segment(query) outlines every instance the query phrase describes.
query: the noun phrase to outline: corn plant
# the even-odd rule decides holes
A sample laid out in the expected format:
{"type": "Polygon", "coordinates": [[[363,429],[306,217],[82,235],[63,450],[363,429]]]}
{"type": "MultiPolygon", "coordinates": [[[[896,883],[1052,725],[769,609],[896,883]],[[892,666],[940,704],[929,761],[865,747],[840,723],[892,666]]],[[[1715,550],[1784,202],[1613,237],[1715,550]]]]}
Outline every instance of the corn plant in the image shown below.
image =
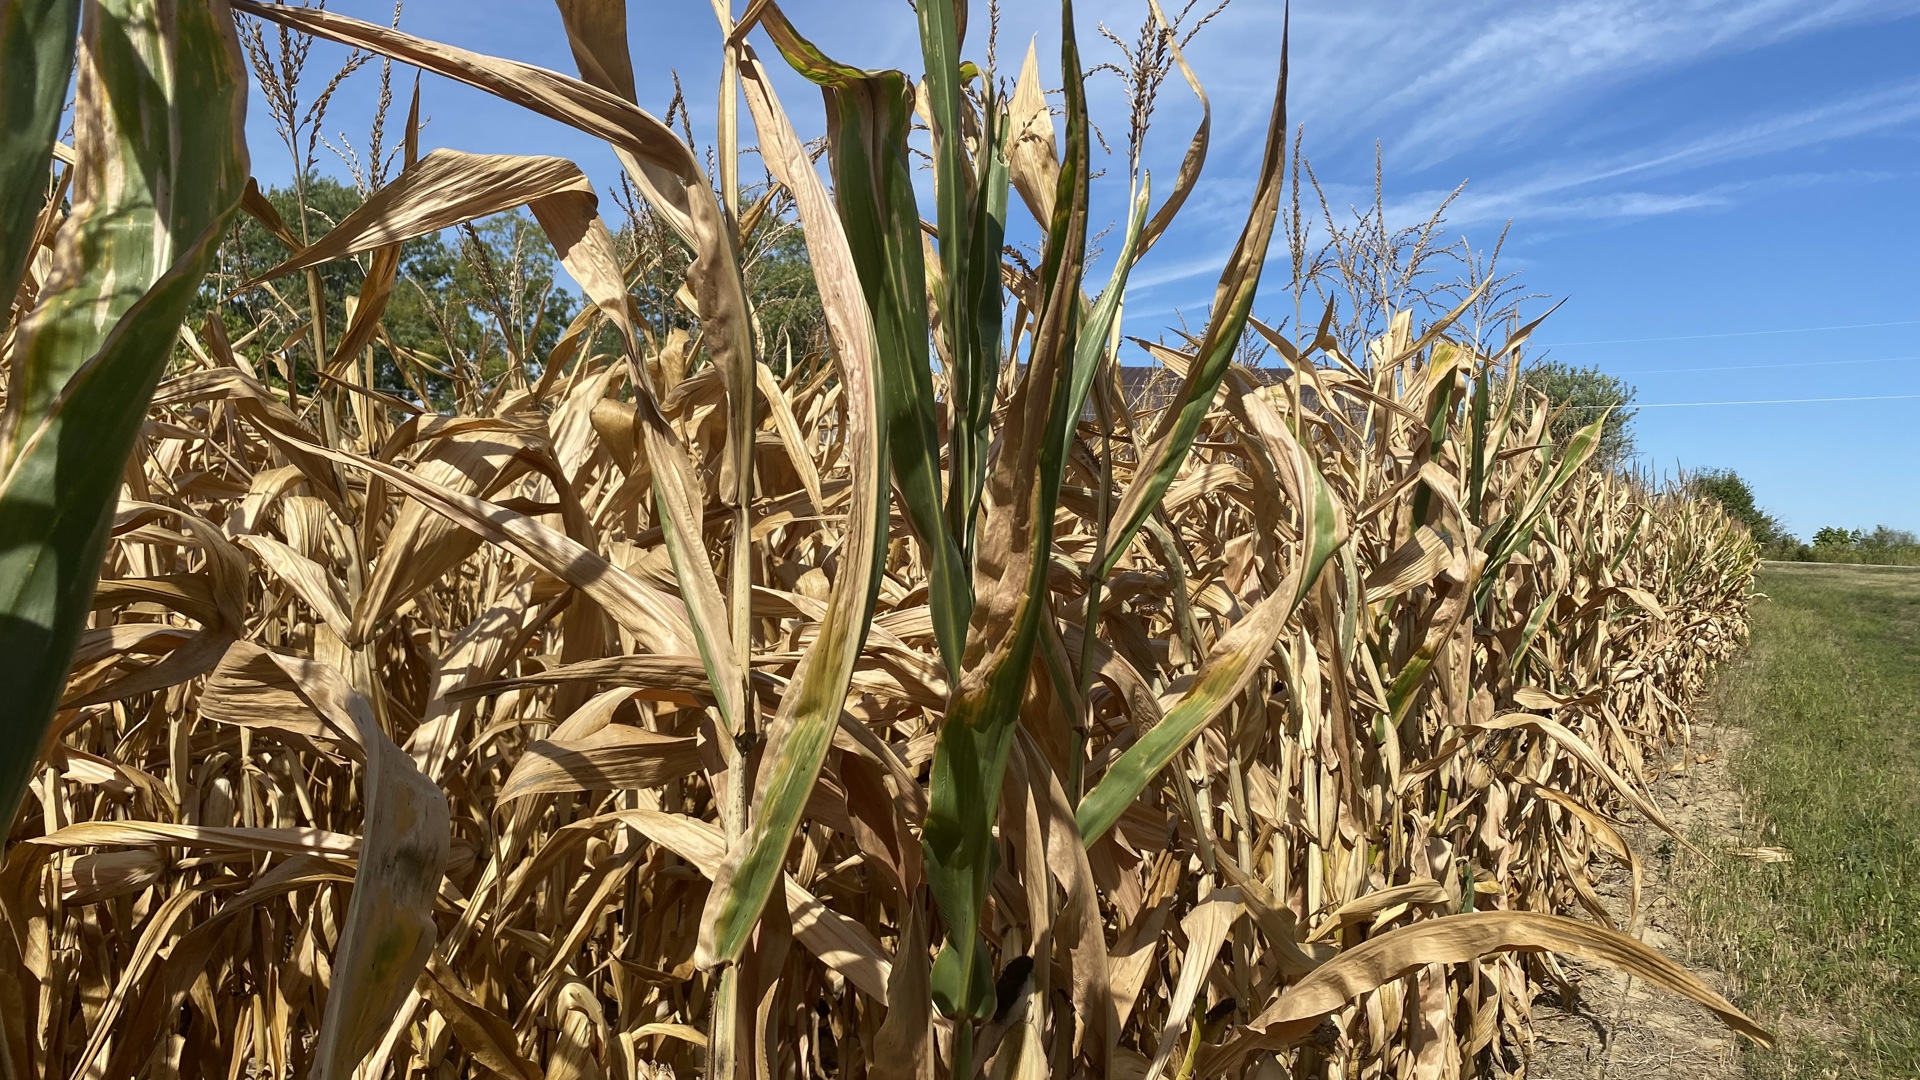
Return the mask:
{"type": "Polygon", "coordinates": [[[244,88],[225,8],[136,2],[86,5],[83,27],[79,2],[10,1],[0,12],[0,56],[4,56],[9,137],[0,179],[7,194],[0,280],[20,314],[11,324],[5,413],[0,428],[0,668],[15,694],[4,715],[8,752],[0,758],[0,811],[12,816],[65,682],[62,672],[85,623],[127,457],[141,428],[146,400],[163,373],[179,323],[245,182],[244,88]],[[58,124],[74,67],[78,47],[75,147],[60,147],[64,168],[47,195],[58,124]],[[70,195],[71,213],[58,214],[70,195]]]}
{"type": "MultiPolygon", "coordinates": [[[[1421,325],[1404,309],[1371,328],[1337,307],[1285,334],[1253,318],[1288,180],[1285,37],[1262,161],[1204,327],[1169,344],[1122,336],[1129,272],[1173,225],[1209,154],[1204,120],[1164,194],[1136,167],[1111,269],[1089,271],[1092,127],[1072,5],[1063,3],[1057,116],[1031,52],[1011,87],[967,56],[966,5],[919,3],[923,73],[862,69],[825,55],[771,2],[720,15],[726,102],[744,102],[768,195],[742,198],[740,115],[723,107],[712,158],[639,105],[619,0],[560,2],[578,78],[311,8],[232,0],[233,12],[462,82],[611,144],[685,280],[668,313],[642,310],[633,284],[660,268],[626,260],[586,175],[562,158],[417,151],[417,106],[401,171],[323,236],[296,237],[257,287],[350,259],[366,276],[343,326],[288,300],[242,337],[180,321],[209,245],[236,204],[275,228],[272,206],[246,195],[238,50],[224,6],[88,2],[75,148],[54,153],[67,8],[6,7],[4,63],[36,73],[38,147],[8,148],[9,264],[24,265],[7,366],[6,574],[21,696],[6,712],[16,800],[0,882],[0,1058],[15,1076],[943,1076],[1494,1075],[1527,1034],[1527,1005],[1562,953],[1621,967],[1765,1038],[1732,1003],[1620,930],[1591,883],[1610,861],[1642,874],[1618,820],[1626,809],[1664,826],[1647,784],[1713,668],[1742,642],[1756,549],[1716,505],[1592,465],[1602,418],[1556,445],[1549,405],[1514,376],[1533,323],[1490,345],[1465,327],[1491,278],[1421,325]],[[375,388],[373,353],[403,243],[524,206],[588,302],[550,353],[479,384],[457,371],[452,412],[375,388]],[[803,231],[827,333],[771,365],[745,280],[745,242],[777,191],[803,231]],[[829,181],[817,169],[758,55],[762,44],[821,90],[829,181]],[[112,135],[116,65],[198,81],[125,80],[174,126],[112,135]],[[1167,374],[1164,396],[1129,399],[1120,358],[1135,349],[1167,374]],[[44,459],[42,431],[89,445],[83,470],[44,459]],[[1041,238],[1034,262],[1006,254],[1023,207],[1041,238]],[[287,377],[294,348],[323,363],[306,398],[287,377]],[[1253,341],[1279,354],[1278,377],[1239,364],[1253,341]],[[919,205],[916,147],[930,160],[932,208],[919,205]]],[[[1147,40],[1198,89],[1171,21],[1153,4],[1147,40]]]]}

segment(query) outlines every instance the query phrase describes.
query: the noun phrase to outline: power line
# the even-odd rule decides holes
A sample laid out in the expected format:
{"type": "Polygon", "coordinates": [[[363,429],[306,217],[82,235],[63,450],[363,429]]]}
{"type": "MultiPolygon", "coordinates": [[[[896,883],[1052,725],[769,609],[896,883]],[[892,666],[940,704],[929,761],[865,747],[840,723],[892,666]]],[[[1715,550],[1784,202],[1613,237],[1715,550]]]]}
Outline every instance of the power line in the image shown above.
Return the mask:
{"type": "Polygon", "coordinates": [[[1541,348],[1694,340],[1801,333],[1899,326],[1920,325],[1920,320],[1900,320],[1900,321],[1767,330],[1716,333],[1688,335],[1548,343],[1542,343],[1541,348]]]}
{"type": "Polygon", "coordinates": [[[1592,411],[1611,408],[1634,410],[1651,408],[1796,404],[1902,400],[1920,399],[1920,394],[1883,395],[1741,400],[1688,402],[1638,403],[1618,405],[1570,406],[1581,411],[1592,411]]]}
{"type": "Polygon", "coordinates": [[[1633,376],[1650,374],[1723,371],[1838,366],[1916,360],[1920,360],[1920,355],[1910,355],[1863,359],[1795,362],[1760,364],[1686,367],[1659,369],[1646,369],[1611,372],[1616,375],[1633,376]]]}

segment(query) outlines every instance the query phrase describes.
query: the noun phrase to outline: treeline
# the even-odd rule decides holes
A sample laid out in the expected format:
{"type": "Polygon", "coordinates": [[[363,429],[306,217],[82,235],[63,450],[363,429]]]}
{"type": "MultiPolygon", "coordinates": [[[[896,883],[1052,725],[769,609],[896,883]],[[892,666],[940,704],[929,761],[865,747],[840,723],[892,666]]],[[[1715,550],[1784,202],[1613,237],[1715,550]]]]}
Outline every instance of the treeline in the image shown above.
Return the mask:
{"type": "Polygon", "coordinates": [[[1767,559],[1782,561],[1890,565],[1920,565],[1920,538],[1913,531],[1880,525],[1869,531],[1830,526],[1817,530],[1808,542],[1793,534],[1775,517],[1758,506],[1750,485],[1732,469],[1714,469],[1688,475],[1684,482],[1694,492],[1716,499],[1731,515],[1745,523],[1767,559]]]}
{"type": "Polygon", "coordinates": [[[1810,543],[1794,541],[1769,550],[1769,557],[1789,561],[1876,565],[1920,566],[1920,536],[1913,531],[1880,525],[1869,531],[1829,526],[1817,530],[1810,543]]]}

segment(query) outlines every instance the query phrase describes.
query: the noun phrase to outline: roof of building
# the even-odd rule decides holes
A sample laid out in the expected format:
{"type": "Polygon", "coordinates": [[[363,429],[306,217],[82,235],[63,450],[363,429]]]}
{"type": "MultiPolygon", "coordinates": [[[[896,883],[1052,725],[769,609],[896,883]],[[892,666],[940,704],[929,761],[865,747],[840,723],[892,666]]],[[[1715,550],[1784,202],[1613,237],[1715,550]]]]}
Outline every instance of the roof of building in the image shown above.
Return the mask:
{"type": "MultiPolygon", "coordinates": [[[[1123,396],[1129,406],[1136,411],[1152,411],[1170,406],[1182,383],[1182,376],[1164,365],[1122,365],[1119,369],[1119,379],[1123,396]]],[[[1285,382],[1291,373],[1287,369],[1275,367],[1246,368],[1258,385],[1277,385],[1285,382]]]]}

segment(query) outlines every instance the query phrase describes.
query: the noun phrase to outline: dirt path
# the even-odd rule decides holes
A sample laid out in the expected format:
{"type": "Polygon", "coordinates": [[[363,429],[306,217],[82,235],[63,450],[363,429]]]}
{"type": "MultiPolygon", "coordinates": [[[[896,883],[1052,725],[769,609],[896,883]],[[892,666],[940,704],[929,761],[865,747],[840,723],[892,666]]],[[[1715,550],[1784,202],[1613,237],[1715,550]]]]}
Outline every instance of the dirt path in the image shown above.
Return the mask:
{"type": "MultiPolygon", "coordinates": [[[[1735,1037],[1701,1006],[1601,966],[1563,960],[1580,987],[1577,1001],[1556,1001],[1550,993],[1535,1001],[1536,1043],[1527,1077],[1535,1080],[1734,1080],[1742,1073],[1735,1059],[1735,1037]]],[[[1740,800],[1726,769],[1726,758],[1740,732],[1696,723],[1690,762],[1682,763],[1676,754],[1667,774],[1655,787],[1655,800],[1683,836],[1736,837],[1740,831],[1740,800]]],[[[1621,866],[1596,885],[1620,925],[1649,946],[1685,963],[1685,951],[1678,939],[1684,918],[1669,880],[1674,843],[1660,830],[1640,822],[1627,833],[1644,866],[1641,910],[1631,926],[1627,926],[1632,880],[1621,866]]],[[[1691,971],[1723,994],[1727,986],[1717,972],[1688,963],[1691,971]]]]}

